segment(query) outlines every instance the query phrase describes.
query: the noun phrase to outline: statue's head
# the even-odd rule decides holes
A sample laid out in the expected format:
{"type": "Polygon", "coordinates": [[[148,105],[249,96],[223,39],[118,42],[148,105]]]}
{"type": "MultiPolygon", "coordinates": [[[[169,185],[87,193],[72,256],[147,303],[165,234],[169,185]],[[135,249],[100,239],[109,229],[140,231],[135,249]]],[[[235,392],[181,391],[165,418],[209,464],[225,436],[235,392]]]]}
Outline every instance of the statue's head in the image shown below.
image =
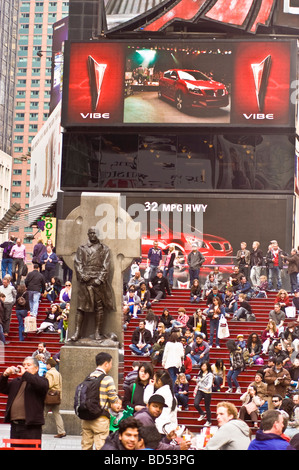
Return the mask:
{"type": "Polygon", "coordinates": [[[96,227],[90,227],[88,230],[88,237],[90,242],[93,243],[97,242],[99,239],[97,234],[97,230],[96,227]]]}

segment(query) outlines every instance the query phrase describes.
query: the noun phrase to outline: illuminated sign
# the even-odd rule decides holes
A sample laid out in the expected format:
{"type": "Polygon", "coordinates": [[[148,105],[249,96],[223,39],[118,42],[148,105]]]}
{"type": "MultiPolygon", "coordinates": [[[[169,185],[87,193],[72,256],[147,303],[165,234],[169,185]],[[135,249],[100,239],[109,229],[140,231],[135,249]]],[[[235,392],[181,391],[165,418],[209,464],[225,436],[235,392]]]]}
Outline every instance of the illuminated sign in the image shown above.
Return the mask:
{"type": "Polygon", "coordinates": [[[67,71],[64,83],[62,123],[63,127],[82,126],[155,126],[159,125],[198,126],[256,125],[256,120],[262,126],[294,126],[294,105],[291,99],[291,84],[295,77],[295,63],[291,59],[296,47],[296,42],[287,40],[265,41],[180,41],[140,41],[124,42],[103,40],[95,43],[68,43],[66,56],[68,60],[67,71]]]}

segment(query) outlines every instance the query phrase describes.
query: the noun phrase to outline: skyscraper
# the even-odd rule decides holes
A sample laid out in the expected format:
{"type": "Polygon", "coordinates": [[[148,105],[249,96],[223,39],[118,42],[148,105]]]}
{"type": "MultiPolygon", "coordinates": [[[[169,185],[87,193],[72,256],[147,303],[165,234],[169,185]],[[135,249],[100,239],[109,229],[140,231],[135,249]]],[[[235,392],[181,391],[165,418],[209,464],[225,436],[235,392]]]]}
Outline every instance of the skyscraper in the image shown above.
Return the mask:
{"type": "Polygon", "coordinates": [[[0,119],[0,150],[11,155],[12,143],[13,122],[14,104],[15,78],[16,57],[18,12],[19,0],[0,0],[0,28],[1,32],[0,39],[0,119]]]}
{"type": "MultiPolygon", "coordinates": [[[[12,192],[11,203],[19,202],[24,210],[29,208],[30,163],[31,141],[48,117],[49,112],[51,77],[51,59],[53,24],[62,18],[68,16],[68,1],[36,0],[19,0],[19,16],[17,50],[17,63],[15,95],[15,108],[13,128],[13,146],[12,151],[13,161],[12,192]]],[[[26,216],[20,215],[11,228],[11,234],[24,239],[24,244],[33,242],[27,238],[28,233],[32,233],[32,228],[26,225],[26,216]]],[[[32,252],[32,248],[28,247],[27,252],[32,252]]]]}

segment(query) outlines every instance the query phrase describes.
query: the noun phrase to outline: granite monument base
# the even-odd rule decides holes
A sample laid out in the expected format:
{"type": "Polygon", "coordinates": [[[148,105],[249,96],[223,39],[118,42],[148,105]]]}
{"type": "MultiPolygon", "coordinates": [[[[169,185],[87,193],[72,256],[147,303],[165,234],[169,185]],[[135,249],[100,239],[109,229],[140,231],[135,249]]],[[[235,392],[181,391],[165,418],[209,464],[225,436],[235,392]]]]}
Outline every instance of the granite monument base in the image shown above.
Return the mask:
{"type": "MultiPolygon", "coordinates": [[[[76,388],[79,383],[83,381],[86,376],[96,369],[95,356],[101,352],[108,352],[112,357],[113,366],[109,374],[113,377],[117,392],[118,390],[119,358],[119,348],[114,348],[91,346],[76,346],[68,345],[61,348],[59,371],[62,376],[62,401],[60,407],[60,413],[62,417],[67,435],[81,435],[81,420],[75,415],[74,408],[74,397],[76,388]]],[[[43,427],[43,434],[57,434],[56,426],[53,415],[49,413],[46,419],[46,423],[43,427]]]]}

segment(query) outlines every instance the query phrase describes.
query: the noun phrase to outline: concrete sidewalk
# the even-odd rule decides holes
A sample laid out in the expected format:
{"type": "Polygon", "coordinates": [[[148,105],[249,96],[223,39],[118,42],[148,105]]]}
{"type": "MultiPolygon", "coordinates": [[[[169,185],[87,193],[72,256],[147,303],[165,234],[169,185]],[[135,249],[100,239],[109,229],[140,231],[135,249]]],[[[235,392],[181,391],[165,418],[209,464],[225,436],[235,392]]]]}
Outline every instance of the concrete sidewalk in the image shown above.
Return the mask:
{"type": "MultiPolygon", "coordinates": [[[[42,434],[42,450],[81,450],[81,436],[67,436],[63,438],[54,438],[54,436],[49,434],[42,434]]],[[[2,445],[2,438],[10,438],[10,424],[0,424],[0,448],[2,445]]]]}

